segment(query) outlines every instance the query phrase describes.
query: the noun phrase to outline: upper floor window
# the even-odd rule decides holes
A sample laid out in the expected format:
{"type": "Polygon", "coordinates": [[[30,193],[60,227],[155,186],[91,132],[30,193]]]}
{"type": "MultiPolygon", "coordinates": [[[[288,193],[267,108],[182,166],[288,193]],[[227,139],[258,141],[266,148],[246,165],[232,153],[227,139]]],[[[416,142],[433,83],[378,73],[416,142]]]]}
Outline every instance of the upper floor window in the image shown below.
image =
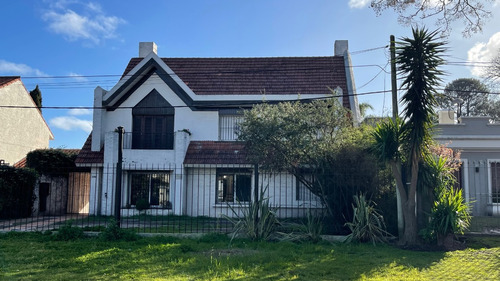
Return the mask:
{"type": "MultiPolygon", "coordinates": [[[[301,181],[297,178],[296,179],[296,200],[299,201],[319,201],[319,197],[311,192],[307,186],[301,181]]],[[[306,175],[305,175],[303,180],[311,184],[314,184],[314,177],[312,174],[308,174],[306,175]]]]}
{"type": "Polygon", "coordinates": [[[174,109],[155,89],[132,109],[133,120],[132,129],[132,149],[173,149],[174,135],[174,109]]]}
{"type": "Polygon", "coordinates": [[[241,110],[235,109],[228,109],[224,110],[219,110],[219,141],[233,141],[237,140],[238,135],[240,128],[240,124],[243,120],[243,116],[241,110]]]}

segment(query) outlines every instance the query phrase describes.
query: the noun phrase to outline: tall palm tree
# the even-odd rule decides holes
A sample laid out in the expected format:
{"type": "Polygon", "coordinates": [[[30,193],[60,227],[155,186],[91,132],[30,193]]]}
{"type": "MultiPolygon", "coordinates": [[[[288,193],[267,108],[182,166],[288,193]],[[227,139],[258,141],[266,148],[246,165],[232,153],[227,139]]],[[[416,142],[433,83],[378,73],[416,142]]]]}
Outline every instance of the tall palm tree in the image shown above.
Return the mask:
{"type": "Polygon", "coordinates": [[[375,149],[381,158],[393,166],[393,173],[397,181],[397,187],[400,193],[403,212],[404,226],[403,235],[400,239],[401,244],[413,245],[418,242],[418,235],[417,218],[415,214],[419,165],[428,151],[428,147],[432,139],[432,118],[434,112],[436,88],[441,80],[442,71],[437,68],[445,62],[440,55],[445,50],[443,42],[437,40],[438,31],[430,32],[424,29],[412,29],[413,38],[402,38],[398,44],[396,62],[399,74],[402,79],[401,87],[405,92],[401,99],[404,108],[402,112],[402,126],[395,125],[377,128],[375,135],[375,149]],[[405,175],[398,169],[396,160],[404,164],[409,172],[405,175]],[[404,184],[404,178],[408,178],[410,182],[409,186],[404,184]],[[398,137],[386,137],[397,133],[398,137]],[[393,153],[396,147],[399,154],[393,153]],[[398,143],[383,143],[385,141],[398,143]]]}

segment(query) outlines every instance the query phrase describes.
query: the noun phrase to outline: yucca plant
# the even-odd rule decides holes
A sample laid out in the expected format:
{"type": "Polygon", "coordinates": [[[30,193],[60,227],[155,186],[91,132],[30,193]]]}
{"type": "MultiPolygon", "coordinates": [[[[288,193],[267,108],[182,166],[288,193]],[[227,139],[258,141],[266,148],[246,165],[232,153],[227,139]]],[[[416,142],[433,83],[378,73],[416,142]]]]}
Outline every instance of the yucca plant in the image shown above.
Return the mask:
{"type": "Polygon", "coordinates": [[[383,217],[375,208],[375,203],[366,199],[365,195],[361,194],[354,196],[354,201],[353,208],[354,212],[353,217],[353,221],[345,224],[352,232],[346,237],[346,242],[358,241],[359,242],[366,242],[370,241],[374,244],[387,242],[387,237],[392,236],[386,230],[386,228],[383,217]]]}
{"type": "Polygon", "coordinates": [[[469,204],[464,201],[461,190],[456,190],[453,188],[449,188],[441,193],[438,199],[434,204],[431,215],[431,219],[429,228],[433,237],[437,238],[438,244],[442,244],[444,238],[449,235],[462,234],[469,227],[471,219],[469,209],[469,204]]]}
{"type": "Polygon", "coordinates": [[[315,243],[322,240],[321,236],[322,232],[324,215],[322,212],[318,214],[319,213],[313,211],[308,209],[306,219],[303,223],[288,222],[280,224],[281,228],[285,230],[277,232],[279,242],[280,241],[290,241],[294,242],[311,241],[315,243]]]}
{"type": "Polygon", "coordinates": [[[260,191],[260,195],[258,200],[249,202],[247,205],[237,201],[238,209],[241,209],[241,215],[233,206],[228,204],[228,206],[231,210],[234,216],[234,217],[225,216],[233,225],[233,230],[232,239],[234,239],[237,235],[242,234],[246,237],[252,240],[267,240],[271,239],[276,230],[279,225],[279,221],[276,214],[278,207],[271,207],[269,203],[269,198],[265,197],[264,198],[267,187],[260,191]]]}

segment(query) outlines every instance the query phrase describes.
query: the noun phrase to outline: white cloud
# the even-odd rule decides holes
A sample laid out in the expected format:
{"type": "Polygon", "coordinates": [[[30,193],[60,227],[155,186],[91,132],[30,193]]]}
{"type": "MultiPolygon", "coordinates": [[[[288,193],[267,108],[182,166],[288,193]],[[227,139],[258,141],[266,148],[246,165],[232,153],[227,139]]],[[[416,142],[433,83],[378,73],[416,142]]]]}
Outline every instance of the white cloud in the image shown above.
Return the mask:
{"type": "Polygon", "coordinates": [[[472,75],[477,76],[482,76],[485,68],[484,66],[499,54],[500,48],[500,31],[491,36],[487,43],[481,42],[476,43],[468,52],[468,62],[475,65],[471,70],[472,75]]]}
{"type": "Polygon", "coordinates": [[[75,116],[87,115],[91,115],[92,113],[93,112],[89,109],[83,108],[75,108],[68,111],[69,116],[70,115],[75,116]]]}
{"type": "Polygon", "coordinates": [[[123,19],[115,16],[109,16],[104,13],[100,5],[95,3],[89,3],[84,5],[77,2],[57,1],[50,5],[50,9],[43,14],[42,19],[48,22],[50,30],[65,37],[69,41],[83,40],[98,44],[103,40],[117,37],[116,31],[119,25],[127,22],[123,19]],[[83,5],[82,11],[77,12],[75,8],[83,5]],[[74,9],[67,8],[71,5],[74,9]]]}
{"type": "Polygon", "coordinates": [[[372,0],[349,0],[348,4],[350,8],[357,8],[359,9],[367,7],[371,1],[372,0]]]}
{"type": "Polygon", "coordinates": [[[32,76],[48,76],[48,75],[37,69],[35,69],[25,64],[16,63],[10,62],[3,60],[0,59],[0,74],[7,75],[32,76]]]}
{"type": "Polygon", "coordinates": [[[85,77],[84,77],[80,74],[75,73],[71,72],[67,75],[73,77],[76,81],[83,82],[85,82],[89,80],[85,77]]]}
{"type": "Polygon", "coordinates": [[[51,119],[49,123],[53,126],[60,129],[68,131],[77,130],[82,130],[86,132],[86,133],[90,133],[92,130],[92,121],[79,119],[73,116],[59,116],[61,117],[56,117],[51,119]]]}

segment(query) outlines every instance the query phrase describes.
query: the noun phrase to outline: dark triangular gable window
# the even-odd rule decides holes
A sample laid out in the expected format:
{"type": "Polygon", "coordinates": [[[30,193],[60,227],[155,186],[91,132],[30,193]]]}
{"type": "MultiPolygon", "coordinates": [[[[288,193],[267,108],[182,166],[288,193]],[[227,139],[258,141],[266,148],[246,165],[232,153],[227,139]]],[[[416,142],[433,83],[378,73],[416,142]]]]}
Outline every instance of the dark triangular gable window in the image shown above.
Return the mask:
{"type": "Polygon", "coordinates": [[[174,131],[174,115],[175,109],[155,90],[153,90],[141,101],[132,109],[133,120],[132,137],[132,149],[173,149],[174,131]]]}

